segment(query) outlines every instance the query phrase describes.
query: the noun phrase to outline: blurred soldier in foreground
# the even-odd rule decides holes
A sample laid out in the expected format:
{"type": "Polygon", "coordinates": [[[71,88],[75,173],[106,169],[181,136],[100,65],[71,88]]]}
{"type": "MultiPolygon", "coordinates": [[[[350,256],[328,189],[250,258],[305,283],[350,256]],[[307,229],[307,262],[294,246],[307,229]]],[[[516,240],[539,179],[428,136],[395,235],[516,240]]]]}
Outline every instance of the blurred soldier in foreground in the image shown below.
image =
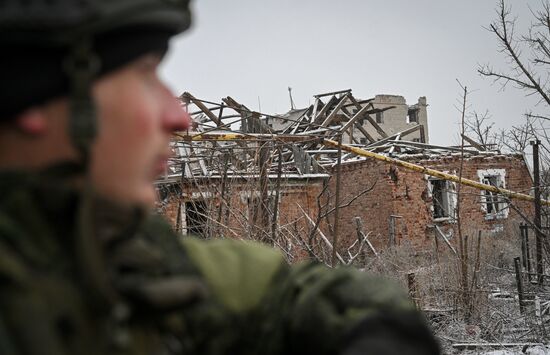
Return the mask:
{"type": "Polygon", "coordinates": [[[169,154],[169,138],[172,131],[187,129],[190,119],[155,73],[170,37],[187,29],[190,22],[187,0],[9,0],[0,2],[0,63],[2,94],[0,109],[0,354],[92,354],[438,354],[438,347],[424,322],[405,295],[389,283],[350,269],[328,270],[312,263],[289,268],[276,251],[253,244],[223,240],[208,242],[186,239],[183,243],[163,220],[147,212],[155,201],[154,179],[165,168],[169,154]]]}

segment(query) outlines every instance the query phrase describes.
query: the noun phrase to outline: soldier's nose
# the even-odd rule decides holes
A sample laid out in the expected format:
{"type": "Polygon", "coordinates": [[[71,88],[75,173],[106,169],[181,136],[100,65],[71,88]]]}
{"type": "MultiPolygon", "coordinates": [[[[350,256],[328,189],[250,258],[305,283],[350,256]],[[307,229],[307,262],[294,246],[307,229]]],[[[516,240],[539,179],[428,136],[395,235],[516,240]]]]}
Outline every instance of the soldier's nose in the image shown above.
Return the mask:
{"type": "Polygon", "coordinates": [[[169,99],[164,109],[165,110],[163,120],[163,128],[167,131],[171,132],[178,131],[184,131],[189,129],[191,121],[190,115],[186,112],[180,103],[176,98],[172,97],[170,101],[169,99]]]}

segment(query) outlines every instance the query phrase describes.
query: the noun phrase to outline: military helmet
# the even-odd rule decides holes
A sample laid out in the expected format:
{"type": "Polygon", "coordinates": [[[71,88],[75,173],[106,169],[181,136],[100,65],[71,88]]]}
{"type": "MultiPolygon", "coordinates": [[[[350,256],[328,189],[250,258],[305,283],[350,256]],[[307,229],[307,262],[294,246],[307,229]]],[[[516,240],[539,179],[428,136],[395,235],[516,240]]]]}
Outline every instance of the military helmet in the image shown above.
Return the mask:
{"type": "Polygon", "coordinates": [[[148,26],[175,32],[182,32],[190,26],[190,15],[188,7],[189,0],[1,0],[0,5],[0,44],[15,43],[21,44],[25,43],[41,45],[57,45],[70,44],[87,36],[93,36],[123,28],[139,26],[148,26]]]}
{"type": "Polygon", "coordinates": [[[165,52],[170,37],[187,29],[190,25],[189,0],[0,0],[0,70],[2,98],[0,102],[0,121],[12,118],[27,108],[46,102],[57,97],[69,96],[71,109],[70,132],[76,147],[85,151],[95,135],[95,106],[90,94],[91,84],[100,76],[148,52],[165,52]]]}

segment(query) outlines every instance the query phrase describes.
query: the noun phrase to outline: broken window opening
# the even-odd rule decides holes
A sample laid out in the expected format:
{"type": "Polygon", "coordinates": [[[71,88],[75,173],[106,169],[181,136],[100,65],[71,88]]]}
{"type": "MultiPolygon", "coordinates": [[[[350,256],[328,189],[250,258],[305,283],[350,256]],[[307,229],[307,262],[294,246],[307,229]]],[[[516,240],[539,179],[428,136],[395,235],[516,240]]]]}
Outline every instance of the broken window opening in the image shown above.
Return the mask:
{"type": "Polygon", "coordinates": [[[409,109],[408,112],[408,122],[411,123],[418,123],[418,109],[409,109]]]}
{"type": "MultiPolygon", "coordinates": [[[[506,218],[508,213],[508,208],[507,203],[500,194],[490,191],[483,191],[482,196],[482,209],[485,211],[487,219],[500,218],[506,218]]],[[[505,173],[503,169],[496,169],[495,171],[489,172],[481,172],[480,176],[482,183],[500,188],[504,187],[504,181],[505,173]]]]}
{"type": "Polygon", "coordinates": [[[381,124],[385,123],[384,122],[384,117],[383,113],[385,112],[382,111],[380,112],[376,112],[376,123],[381,124]]]}
{"type": "Polygon", "coordinates": [[[206,237],[208,213],[207,209],[207,205],[205,200],[196,200],[194,201],[185,202],[185,208],[186,234],[189,234],[201,237],[206,237]]]}
{"type": "Polygon", "coordinates": [[[429,179],[429,186],[431,191],[432,197],[432,215],[434,219],[446,218],[450,219],[455,217],[456,199],[454,195],[454,187],[452,182],[444,180],[434,179],[429,179]]]}

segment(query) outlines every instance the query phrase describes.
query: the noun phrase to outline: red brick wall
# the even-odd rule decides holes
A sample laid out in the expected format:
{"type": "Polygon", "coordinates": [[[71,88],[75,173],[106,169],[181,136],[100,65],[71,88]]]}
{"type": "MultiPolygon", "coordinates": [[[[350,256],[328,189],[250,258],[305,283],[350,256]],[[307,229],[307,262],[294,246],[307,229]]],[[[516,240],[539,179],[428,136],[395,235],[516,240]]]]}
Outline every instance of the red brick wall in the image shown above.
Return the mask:
{"type": "MultiPolygon", "coordinates": [[[[322,179],[307,180],[303,179],[296,180],[286,180],[281,183],[280,190],[278,218],[280,228],[279,232],[280,236],[275,243],[292,250],[294,261],[307,257],[307,252],[298,238],[305,238],[311,229],[311,225],[304,216],[299,206],[314,220],[317,215],[317,198],[323,187],[322,179]]],[[[239,239],[257,239],[257,236],[271,237],[271,217],[269,217],[269,223],[265,228],[265,234],[257,234],[261,227],[259,221],[253,226],[247,198],[251,190],[257,193],[258,189],[256,185],[246,184],[238,180],[234,180],[227,184],[225,197],[228,203],[222,204],[221,225],[216,223],[209,223],[213,237],[222,236],[239,239]]],[[[187,196],[202,191],[202,196],[212,196],[206,199],[209,218],[214,221],[218,220],[221,197],[219,191],[221,185],[217,182],[207,186],[203,185],[182,185],[183,195],[182,202],[191,200],[187,196]]],[[[167,200],[161,211],[173,226],[176,227],[179,196],[174,192],[167,200]]],[[[276,189],[273,180],[270,184],[270,189],[276,189]]]]}
{"type": "MultiPolygon", "coordinates": [[[[424,174],[374,160],[346,163],[342,165],[340,204],[345,204],[372,185],[372,190],[359,197],[348,206],[340,209],[338,249],[343,252],[357,239],[355,217],[360,217],[363,223],[363,230],[377,249],[387,248],[389,240],[389,221],[391,215],[402,216],[396,220],[395,236],[397,244],[410,243],[418,247],[426,247],[432,245],[435,232],[431,208],[433,202],[428,191],[428,183],[424,174]]],[[[323,188],[323,180],[309,180],[282,181],[279,208],[279,227],[287,238],[276,242],[283,244],[291,243],[294,261],[308,256],[307,252],[296,238],[306,238],[312,228],[299,208],[298,203],[314,221],[318,213],[317,199],[323,188]]],[[[478,181],[477,169],[506,169],[506,188],[514,191],[528,193],[532,183],[528,170],[520,156],[469,157],[464,160],[463,177],[478,181]]],[[[521,218],[511,209],[507,219],[487,220],[481,208],[480,191],[463,185],[461,193],[461,213],[463,232],[474,236],[478,230],[488,233],[500,225],[504,227],[521,218]]],[[[249,239],[254,233],[247,216],[249,206],[242,193],[256,188],[234,179],[228,186],[226,195],[230,200],[229,219],[221,222],[231,230],[214,231],[213,236],[223,235],[227,237],[249,239]]],[[[459,171],[460,159],[456,156],[446,156],[436,160],[418,159],[410,161],[434,169],[453,173],[459,171]]],[[[208,186],[192,185],[184,186],[184,193],[207,191],[213,194],[209,201],[209,215],[216,220],[220,199],[217,182],[208,186]]],[[[172,195],[163,212],[175,227],[177,216],[178,196],[172,195]]],[[[334,206],[336,180],[335,171],[322,201],[334,206]]],[[[517,200],[513,203],[530,217],[533,213],[532,203],[517,200]]],[[[456,236],[456,223],[436,222],[445,232],[453,228],[456,236]]],[[[333,239],[324,220],[320,227],[327,237],[333,239]]],[[[224,206],[222,210],[223,217],[227,211],[224,206]]],[[[318,238],[319,245],[326,247],[318,238]]],[[[333,223],[333,214],[328,219],[333,223]]]]}
{"type": "MultiPolygon", "coordinates": [[[[371,160],[361,162],[342,164],[341,181],[340,205],[348,204],[354,197],[372,186],[372,190],[353,201],[350,205],[339,210],[339,234],[343,237],[338,241],[339,249],[345,249],[355,241],[357,237],[355,217],[361,217],[364,232],[370,232],[369,239],[377,249],[387,245],[388,229],[388,221],[393,211],[393,201],[394,197],[391,184],[391,178],[388,172],[390,166],[371,160]]],[[[334,207],[334,203],[336,188],[336,169],[334,169],[330,184],[331,206],[334,207]]],[[[325,224],[323,230],[329,237],[330,233],[325,224]]],[[[334,217],[332,214],[329,218],[333,224],[334,217]]]]}
{"type": "MultiPolygon", "coordinates": [[[[363,220],[364,232],[371,232],[370,240],[378,249],[388,246],[390,214],[403,217],[396,220],[396,233],[397,243],[409,242],[417,246],[426,246],[432,243],[435,230],[429,226],[434,224],[431,208],[432,200],[428,191],[428,184],[424,174],[378,161],[374,160],[367,160],[342,165],[341,203],[344,203],[371,184],[376,182],[375,189],[354,201],[351,205],[340,210],[340,247],[344,248],[356,239],[356,229],[352,219],[357,216],[363,220]]],[[[520,156],[471,157],[464,160],[463,177],[478,181],[477,169],[506,169],[506,188],[518,192],[528,193],[532,183],[531,178],[523,160],[520,156]]],[[[515,211],[510,210],[508,218],[502,219],[487,220],[481,208],[480,191],[474,188],[462,186],[460,205],[463,230],[466,233],[477,233],[477,229],[487,233],[500,225],[504,227],[512,221],[517,221],[521,219],[515,211]]],[[[412,162],[438,170],[459,173],[460,159],[456,156],[448,156],[435,160],[417,159],[412,162]]],[[[532,203],[515,199],[514,204],[530,217],[533,213],[532,203]]],[[[451,228],[456,229],[456,223],[439,222],[440,227],[445,231],[451,228]]],[[[335,176],[330,183],[331,195],[335,194],[335,176]]]]}

